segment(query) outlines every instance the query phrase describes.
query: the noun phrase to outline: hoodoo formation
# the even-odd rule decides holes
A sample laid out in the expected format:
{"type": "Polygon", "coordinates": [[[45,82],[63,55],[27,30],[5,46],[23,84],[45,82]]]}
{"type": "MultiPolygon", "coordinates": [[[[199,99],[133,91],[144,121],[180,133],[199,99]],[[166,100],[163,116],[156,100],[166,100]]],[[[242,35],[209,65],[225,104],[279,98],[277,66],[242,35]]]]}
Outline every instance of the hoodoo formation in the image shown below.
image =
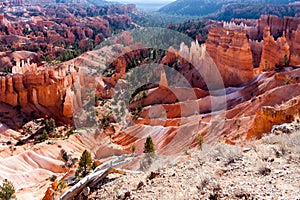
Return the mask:
{"type": "MultiPolygon", "coordinates": [[[[259,140],[266,134],[283,132],[290,133],[299,129],[300,93],[300,16],[282,18],[272,15],[264,15],[259,19],[232,19],[228,22],[211,20],[191,21],[179,25],[169,24],[168,27],[190,34],[195,39],[184,40],[168,29],[157,29],[156,35],[144,27],[146,16],[133,5],[112,4],[105,1],[91,5],[91,1],[82,1],[74,6],[73,1],[46,1],[49,5],[42,5],[33,1],[14,0],[0,3],[0,120],[0,181],[7,179],[13,181],[18,199],[42,199],[46,200],[71,197],[75,199],[86,198],[106,183],[102,179],[112,173],[129,173],[140,170],[153,169],[158,165],[153,157],[157,158],[161,164],[176,157],[183,160],[188,159],[188,150],[199,147],[199,151],[204,152],[203,145],[232,145],[243,146],[253,139],[259,140]],[[155,149],[154,157],[144,154],[147,145],[155,149]],[[93,174],[85,173],[82,169],[91,170],[100,165],[93,174]],[[165,49],[160,49],[166,41],[170,42],[165,49]],[[128,170],[116,170],[119,166],[128,170]],[[161,35],[173,33],[166,38],[161,35]],[[83,174],[89,174],[89,178],[84,178],[83,174]],[[87,166],[81,167],[85,161],[87,166]]],[[[224,165],[223,174],[227,173],[226,168],[240,159],[233,159],[224,165]]],[[[137,190],[151,184],[140,182],[137,190]]],[[[114,182],[113,178],[107,178],[108,182],[114,182]]]]}
{"type": "Polygon", "coordinates": [[[211,56],[216,64],[221,74],[225,84],[225,86],[238,86],[251,81],[254,77],[253,59],[249,42],[245,33],[223,28],[212,28],[209,33],[207,41],[206,40],[207,51],[211,56]]]}
{"type": "MultiPolygon", "coordinates": [[[[18,61],[17,65],[12,67],[13,74],[1,78],[1,86],[0,84],[1,92],[1,102],[5,103],[12,106],[20,106],[25,107],[29,104],[38,105],[43,106],[49,108],[53,107],[55,111],[58,111],[57,115],[62,114],[62,110],[65,106],[64,103],[66,98],[68,97],[67,92],[72,87],[74,82],[74,78],[77,72],[74,66],[57,67],[56,69],[51,69],[44,67],[39,67],[38,69],[36,64],[30,64],[29,61],[25,65],[22,60],[22,67],[18,61]]],[[[67,112],[65,116],[71,116],[67,112]]]]}

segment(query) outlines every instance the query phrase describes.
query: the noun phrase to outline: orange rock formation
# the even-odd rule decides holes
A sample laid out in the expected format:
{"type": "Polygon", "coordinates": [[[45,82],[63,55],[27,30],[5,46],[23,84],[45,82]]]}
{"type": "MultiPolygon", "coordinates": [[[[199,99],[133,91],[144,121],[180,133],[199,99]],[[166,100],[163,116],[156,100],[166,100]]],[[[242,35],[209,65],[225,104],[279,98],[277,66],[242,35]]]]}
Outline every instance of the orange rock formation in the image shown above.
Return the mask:
{"type": "Polygon", "coordinates": [[[230,30],[219,28],[211,28],[206,42],[207,50],[209,54],[213,59],[217,66],[220,72],[226,86],[237,86],[250,81],[254,78],[253,65],[253,60],[250,45],[247,38],[245,33],[238,32],[230,30]]]}
{"type": "Polygon", "coordinates": [[[69,118],[72,116],[72,109],[70,109],[72,101],[70,101],[70,87],[71,89],[75,80],[74,76],[77,72],[74,66],[70,66],[58,67],[50,69],[35,70],[37,67],[33,67],[29,72],[29,69],[31,69],[31,65],[23,65],[23,68],[18,65],[13,68],[14,74],[9,75],[5,77],[0,77],[0,102],[2,102],[14,106],[21,105],[19,106],[25,107],[29,104],[34,104],[38,109],[38,106],[42,106],[46,108],[50,108],[54,110],[59,115],[69,118]]]}
{"type": "Polygon", "coordinates": [[[270,69],[274,69],[277,66],[283,66],[285,65],[284,61],[284,57],[286,57],[286,62],[288,62],[288,58],[290,57],[290,47],[285,36],[278,38],[276,42],[273,37],[270,34],[270,27],[265,27],[264,32],[262,47],[262,53],[260,65],[260,69],[261,71],[270,69]]]}

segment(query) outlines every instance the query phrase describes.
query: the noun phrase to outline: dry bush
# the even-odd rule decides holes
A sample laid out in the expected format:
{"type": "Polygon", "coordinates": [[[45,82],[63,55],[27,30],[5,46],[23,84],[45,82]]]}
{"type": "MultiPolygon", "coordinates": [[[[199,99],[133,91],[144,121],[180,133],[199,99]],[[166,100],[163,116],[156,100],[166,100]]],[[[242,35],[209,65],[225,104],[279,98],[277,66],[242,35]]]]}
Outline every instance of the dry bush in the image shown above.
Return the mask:
{"type": "Polygon", "coordinates": [[[210,184],[211,180],[211,177],[207,174],[202,172],[198,177],[200,182],[200,183],[201,184],[196,187],[201,191],[210,184]]]}
{"type": "Polygon", "coordinates": [[[284,141],[285,141],[285,144],[288,149],[288,152],[293,159],[299,161],[300,159],[300,131],[298,131],[294,133],[287,136],[284,141]]]}
{"type": "Polygon", "coordinates": [[[259,173],[260,174],[264,176],[266,176],[270,174],[271,173],[271,169],[266,162],[260,162],[262,161],[258,162],[257,166],[259,167],[257,169],[259,173]]]}
{"type": "Polygon", "coordinates": [[[202,150],[199,154],[198,159],[199,157],[199,161],[203,162],[205,159],[209,159],[210,157],[211,151],[214,147],[211,145],[207,144],[203,144],[202,146],[202,150]]]}
{"type": "Polygon", "coordinates": [[[217,178],[216,178],[214,174],[209,173],[205,173],[205,171],[202,171],[201,173],[197,175],[197,180],[198,178],[197,184],[198,182],[197,186],[196,186],[200,193],[201,192],[204,190],[204,189],[213,191],[217,193],[219,192],[220,188],[219,182],[217,178]]]}
{"type": "Polygon", "coordinates": [[[262,145],[257,145],[256,149],[257,149],[256,151],[257,155],[260,159],[262,161],[271,162],[275,159],[273,158],[274,156],[274,150],[272,145],[268,145],[260,144],[262,145]]]}
{"type": "Polygon", "coordinates": [[[211,151],[211,158],[215,160],[220,160],[224,161],[225,165],[227,165],[241,159],[242,157],[242,151],[240,147],[227,144],[223,143],[218,143],[211,151]]]}
{"type": "Polygon", "coordinates": [[[300,146],[300,131],[298,131],[294,133],[287,136],[286,141],[287,141],[287,145],[290,146],[295,147],[300,146]]]}
{"type": "Polygon", "coordinates": [[[285,156],[289,151],[288,148],[285,143],[279,143],[279,144],[273,147],[274,153],[275,151],[275,156],[278,158],[285,156]]]}
{"type": "Polygon", "coordinates": [[[247,147],[254,150],[256,152],[257,151],[257,147],[258,145],[256,140],[251,140],[246,142],[246,147],[247,147]]]}
{"type": "Polygon", "coordinates": [[[231,145],[224,143],[219,143],[214,146],[209,145],[205,144],[202,146],[202,150],[200,154],[199,155],[199,161],[209,161],[213,162],[218,161],[223,161],[225,165],[227,165],[241,159],[242,157],[242,150],[240,147],[231,145]]]}
{"type": "Polygon", "coordinates": [[[265,144],[273,145],[277,143],[282,139],[280,137],[283,135],[276,135],[270,134],[272,135],[269,135],[262,137],[262,142],[265,144]]]}
{"type": "MultiPolygon", "coordinates": [[[[300,153],[300,147],[299,149],[300,143],[300,131],[298,131],[296,132],[291,134],[271,135],[264,137],[262,140],[264,144],[268,144],[265,146],[271,147],[274,153],[277,158],[282,157],[286,156],[284,155],[292,154],[293,157],[300,157],[298,156],[300,153]]],[[[269,155],[266,155],[266,150],[266,149],[263,151],[259,150],[265,154],[265,158],[267,156],[271,156],[270,152],[267,153],[269,155]]]]}

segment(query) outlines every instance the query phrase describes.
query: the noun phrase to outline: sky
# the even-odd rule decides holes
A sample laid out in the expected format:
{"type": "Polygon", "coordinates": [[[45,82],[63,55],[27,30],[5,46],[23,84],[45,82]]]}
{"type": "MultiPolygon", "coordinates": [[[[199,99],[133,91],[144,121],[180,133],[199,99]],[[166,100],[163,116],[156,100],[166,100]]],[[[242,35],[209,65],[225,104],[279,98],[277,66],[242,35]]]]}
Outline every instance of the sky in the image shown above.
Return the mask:
{"type": "Polygon", "coordinates": [[[148,1],[142,0],[110,0],[108,1],[113,1],[117,2],[115,1],[122,3],[145,3],[149,4],[154,3],[169,3],[174,1],[176,0],[146,0],[148,1]]]}
{"type": "Polygon", "coordinates": [[[109,1],[122,3],[129,4],[136,4],[139,9],[147,12],[156,11],[160,8],[172,2],[177,1],[175,0],[106,0],[109,1]]]}

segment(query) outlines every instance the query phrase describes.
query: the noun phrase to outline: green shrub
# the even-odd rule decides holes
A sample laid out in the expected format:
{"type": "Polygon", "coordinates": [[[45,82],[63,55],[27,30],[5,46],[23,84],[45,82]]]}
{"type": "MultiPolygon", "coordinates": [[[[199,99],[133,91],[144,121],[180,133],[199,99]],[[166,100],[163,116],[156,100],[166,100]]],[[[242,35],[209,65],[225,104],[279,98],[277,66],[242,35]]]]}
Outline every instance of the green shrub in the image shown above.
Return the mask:
{"type": "Polygon", "coordinates": [[[285,79],[284,84],[287,85],[291,84],[291,79],[292,79],[289,75],[285,75],[285,79]]]}
{"type": "Polygon", "coordinates": [[[268,70],[268,61],[266,60],[264,60],[264,70],[268,70]]]}
{"type": "Polygon", "coordinates": [[[75,128],[76,127],[72,127],[67,133],[66,136],[68,137],[73,134],[74,134],[75,128]]]}
{"type": "Polygon", "coordinates": [[[69,158],[69,157],[66,151],[64,151],[62,155],[63,160],[66,162],[68,162],[69,158]]]}
{"type": "Polygon", "coordinates": [[[56,126],[55,121],[52,117],[49,121],[48,118],[45,122],[45,127],[48,133],[49,133],[53,132],[56,126]]]}
{"type": "Polygon", "coordinates": [[[285,53],[283,60],[283,63],[284,67],[287,67],[289,63],[288,57],[285,53]]]}
{"type": "Polygon", "coordinates": [[[48,135],[47,131],[44,129],[42,134],[39,136],[39,140],[42,142],[48,139],[49,138],[48,135]]]}
{"type": "Polygon", "coordinates": [[[63,189],[67,187],[67,183],[63,181],[59,182],[57,186],[56,191],[61,192],[62,192],[63,189]]]}
{"type": "Polygon", "coordinates": [[[202,144],[203,146],[204,139],[202,135],[199,135],[197,139],[197,144],[200,149],[202,149],[202,144]]]}
{"type": "Polygon", "coordinates": [[[92,164],[92,168],[91,166],[92,170],[96,169],[97,165],[98,166],[96,162],[94,161],[92,164]]]}
{"type": "Polygon", "coordinates": [[[57,178],[57,176],[55,175],[53,175],[50,177],[50,181],[54,182],[57,178]]]}
{"type": "Polygon", "coordinates": [[[110,124],[110,117],[108,116],[103,116],[100,120],[100,124],[103,129],[107,128],[110,124]]]}
{"type": "Polygon", "coordinates": [[[4,179],[1,186],[0,187],[0,199],[5,200],[9,200],[13,198],[16,198],[15,193],[15,189],[12,183],[6,179],[4,179]]]}
{"type": "Polygon", "coordinates": [[[131,147],[132,154],[133,153],[135,153],[136,149],[136,147],[134,143],[131,147]]]}

